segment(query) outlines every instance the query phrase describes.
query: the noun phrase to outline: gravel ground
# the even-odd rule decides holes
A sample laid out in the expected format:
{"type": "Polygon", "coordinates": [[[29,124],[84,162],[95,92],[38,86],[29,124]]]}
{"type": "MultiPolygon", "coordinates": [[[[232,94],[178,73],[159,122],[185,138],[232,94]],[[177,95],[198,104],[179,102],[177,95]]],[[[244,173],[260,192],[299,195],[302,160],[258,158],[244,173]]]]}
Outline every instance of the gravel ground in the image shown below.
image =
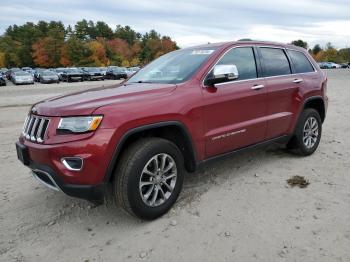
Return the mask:
{"type": "Polygon", "coordinates": [[[203,170],[186,177],[183,191],[173,209],[162,218],[151,222],[144,222],[131,217],[109,203],[96,207],[85,201],[71,198],[43,187],[30,175],[28,170],[16,159],[15,144],[30,104],[41,99],[65,92],[80,90],[99,85],[103,82],[43,85],[14,87],[0,87],[0,261],[268,261],[326,261],[350,261],[350,142],[349,138],[350,122],[350,70],[328,70],[329,79],[328,90],[330,104],[319,149],[312,156],[303,158],[287,153],[283,148],[273,145],[266,148],[239,154],[227,159],[211,163],[203,170]],[[295,175],[304,176],[310,183],[306,188],[290,187],[285,181],[295,175]]]}

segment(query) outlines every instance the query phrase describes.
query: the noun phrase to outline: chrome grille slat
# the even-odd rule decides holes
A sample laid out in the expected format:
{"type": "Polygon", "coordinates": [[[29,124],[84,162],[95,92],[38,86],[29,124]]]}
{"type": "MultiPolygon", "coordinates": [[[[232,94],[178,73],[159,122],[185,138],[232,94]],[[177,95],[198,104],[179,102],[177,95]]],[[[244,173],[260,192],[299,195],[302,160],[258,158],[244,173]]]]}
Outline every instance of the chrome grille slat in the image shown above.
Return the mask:
{"type": "Polygon", "coordinates": [[[29,115],[26,120],[22,131],[23,135],[26,139],[31,141],[34,142],[43,143],[44,141],[49,122],[49,119],[45,117],[34,115],[29,115]]]}
{"type": "Polygon", "coordinates": [[[41,143],[43,139],[42,135],[41,137],[43,127],[46,120],[44,119],[39,120],[41,121],[39,126],[38,128],[37,135],[37,139],[36,137],[37,142],[41,143]]]}
{"type": "Polygon", "coordinates": [[[29,119],[30,118],[29,115],[28,115],[25,120],[22,130],[22,134],[24,135],[25,134],[25,130],[27,126],[29,119]]]}
{"type": "Polygon", "coordinates": [[[29,136],[29,132],[28,132],[30,128],[30,127],[32,124],[33,120],[34,120],[32,116],[30,116],[29,119],[28,124],[25,131],[25,136],[28,140],[30,137],[29,136]]]}
{"type": "Polygon", "coordinates": [[[36,141],[36,139],[34,135],[36,130],[36,128],[38,124],[39,118],[35,118],[37,117],[33,118],[35,119],[31,130],[30,136],[30,140],[35,141],[36,141]]]}

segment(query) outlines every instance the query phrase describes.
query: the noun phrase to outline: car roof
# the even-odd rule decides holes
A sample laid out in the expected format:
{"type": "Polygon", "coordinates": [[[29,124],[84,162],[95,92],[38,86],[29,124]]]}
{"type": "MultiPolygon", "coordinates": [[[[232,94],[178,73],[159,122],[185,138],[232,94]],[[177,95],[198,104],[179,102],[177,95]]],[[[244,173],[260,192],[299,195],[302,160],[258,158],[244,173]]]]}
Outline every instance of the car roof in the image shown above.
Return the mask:
{"type": "Polygon", "coordinates": [[[303,51],[307,50],[306,49],[291,44],[287,44],[278,42],[267,41],[253,40],[237,40],[239,41],[221,42],[215,43],[211,43],[189,47],[183,49],[189,49],[210,48],[225,48],[230,46],[239,45],[255,45],[268,46],[277,47],[288,48],[303,51]]]}

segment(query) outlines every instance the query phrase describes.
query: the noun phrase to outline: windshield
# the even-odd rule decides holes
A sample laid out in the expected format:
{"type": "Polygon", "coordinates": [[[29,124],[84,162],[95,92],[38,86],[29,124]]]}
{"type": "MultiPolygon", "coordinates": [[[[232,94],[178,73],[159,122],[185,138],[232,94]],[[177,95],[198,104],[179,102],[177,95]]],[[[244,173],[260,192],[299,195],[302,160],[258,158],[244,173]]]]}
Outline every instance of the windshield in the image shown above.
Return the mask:
{"type": "Polygon", "coordinates": [[[85,71],[93,73],[98,73],[101,71],[97,68],[85,68],[85,71]]]}
{"type": "Polygon", "coordinates": [[[112,71],[116,73],[123,73],[123,70],[120,68],[114,68],[110,71],[112,71]]]}
{"type": "Polygon", "coordinates": [[[73,68],[65,70],[69,73],[74,74],[79,74],[82,72],[78,69],[73,68]]]}
{"type": "Polygon", "coordinates": [[[30,74],[24,71],[18,71],[14,73],[16,74],[14,75],[19,76],[30,76],[30,74]]]}
{"type": "Polygon", "coordinates": [[[43,71],[42,74],[44,76],[56,76],[56,74],[54,72],[50,71],[43,71]]]}
{"type": "Polygon", "coordinates": [[[128,83],[144,82],[161,83],[179,83],[185,81],[191,77],[199,68],[202,64],[215,50],[214,48],[205,48],[203,49],[188,49],[176,51],[167,54],[160,57],[144,68],[137,72],[134,76],[129,79],[128,83]]]}

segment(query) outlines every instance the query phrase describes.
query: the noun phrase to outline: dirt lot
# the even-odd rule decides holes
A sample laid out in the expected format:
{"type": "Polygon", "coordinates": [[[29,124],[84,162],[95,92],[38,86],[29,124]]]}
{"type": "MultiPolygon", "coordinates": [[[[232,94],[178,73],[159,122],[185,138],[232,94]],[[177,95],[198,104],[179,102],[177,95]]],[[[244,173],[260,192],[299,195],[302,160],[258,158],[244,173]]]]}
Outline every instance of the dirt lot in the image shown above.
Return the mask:
{"type": "Polygon", "coordinates": [[[125,214],[111,204],[95,207],[82,200],[74,199],[41,186],[17,160],[14,146],[30,104],[46,97],[73,90],[80,90],[101,84],[101,82],[13,87],[0,87],[0,250],[0,261],[265,261],[269,262],[276,261],[350,261],[350,142],[349,138],[350,122],[350,70],[328,70],[330,105],[319,149],[310,157],[302,158],[289,154],[277,145],[241,154],[208,165],[205,170],[187,176],[183,192],[174,208],[167,215],[153,222],[142,222],[125,214]],[[289,187],[286,180],[295,175],[305,176],[310,183],[306,188],[289,187]]]}

